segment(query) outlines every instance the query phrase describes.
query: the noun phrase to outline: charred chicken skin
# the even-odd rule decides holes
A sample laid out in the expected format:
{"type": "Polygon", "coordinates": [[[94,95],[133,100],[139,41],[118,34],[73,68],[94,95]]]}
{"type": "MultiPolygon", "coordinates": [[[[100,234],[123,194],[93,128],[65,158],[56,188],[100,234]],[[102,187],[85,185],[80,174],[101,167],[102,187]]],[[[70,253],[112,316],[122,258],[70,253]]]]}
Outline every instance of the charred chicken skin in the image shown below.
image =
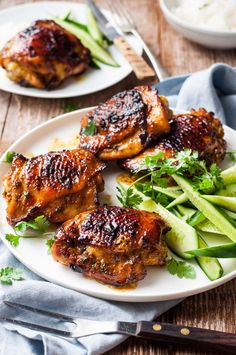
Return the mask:
{"type": "Polygon", "coordinates": [[[52,152],[29,159],[21,155],[17,154],[13,160],[11,168],[7,175],[4,178],[4,191],[3,195],[7,203],[7,219],[10,225],[14,225],[18,222],[24,220],[28,220],[40,215],[45,215],[50,222],[57,223],[63,222],[73,217],[78,213],[87,210],[95,208],[98,204],[97,193],[103,190],[103,180],[101,172],[106,166],[97,160],[89,151],[77,150],[68,150],[57,152],[52,152]]]}
{"type": "Polygon", "coordinates": [[[170,133],[164,137],[158,140],[156,144],[135,157],[133,158],[122,161],[120,165],[126,170],[132,173],[136,172],[140,168],[140,164],[144,163],[146,156],[151,155],[155,155],[162,151],[167,158],[175,156],[176,152],[182,151],[187,148],[198,151],[200,159],[204,160],[209,164],[214,163],[220,163],[224,157],[226,149],[226,141],[223,139],[224,133],[223,127],[219,119],[215,118],[213,113],[209,112],[202,108],[198,110],[193,110],[189,113],[175,115],[174,114],[170,123],[171,129],[170,133]]]}
{"type": "Polygon", "coordinates": [[[55,89],[65,79],[73,75],[78,74],[86,70],[90,61],[90,53],[88,49],[84,47],[76,37],[51,20],[38,20],[26,29],[20,32],[10,40],[6,44],[0,52],[0,64],[7,72],[9,78],[23,86],[29,86],[41,89],[55,89]]]}
{"type": "Polygon", "coordinates": [[[162,233],[165,233],[168,229],[162,219],[156,214],[138,210],[111,206],[103,206],[91,211],[81,213],[72,219],[64,223],[59,229],[56,234],[56,239],[51,249],[53,258],[64,265],[69,266],[75,271],[82,273],[87,276],[107,284],[117,286],[121,286],[141,280],[146,276],[146,265],[164,265],[167,254],[167,249],[161,240],[162,233]]]}
{"type": "Polygon", "coordinates": [[[169,120],[171,113],[168,107],[168,104],[165,98],[158,96],[157,91],[148,86],[140,86],[132,89],[121,92],[115,95],[89,113],[82,119],[81,126],[81,132],[80,147],[88,150],[95,154],[100,158],[104,160],[110,160],[126,158],[136,155],[140,152],[159,136],[168,133],[170,129],[169,120]]]}

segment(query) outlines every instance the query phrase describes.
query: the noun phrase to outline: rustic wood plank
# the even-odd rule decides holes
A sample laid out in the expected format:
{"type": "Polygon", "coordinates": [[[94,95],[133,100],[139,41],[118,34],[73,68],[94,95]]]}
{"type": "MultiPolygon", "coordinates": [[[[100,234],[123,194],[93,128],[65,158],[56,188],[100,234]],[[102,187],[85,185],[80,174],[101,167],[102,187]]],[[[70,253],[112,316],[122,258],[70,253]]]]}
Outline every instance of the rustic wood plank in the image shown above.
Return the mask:
{"type": "MultiPolygon", "coordinates": [[[[203,69],[217,62],[221,62],[236,66],[236,51],[219,51],[209,50],[186,40],[167,24],[161,12],[158,0],[130,0],[123,2],[134,18],[140,33],[156,55],[160,55],[161,61],[172,75],[176,75],[203,69]]],[[[138,84],[133,74],[120,83],[98,93],[77,98],[61,100],[48,100],[31,98],[14,95],[0,91],[0,113],[1,151],[5,150],[8,146],[24,133],[34,127],[52,117],[62,113],[65,102],[74,102],[81,107],[92,106],[112,95],[116,92],[138,84]]],[[[236,279],[225,285],[204,293],[187,298],[184,302],[159,317],[159,321],[202,327],[231,332],[235,332],[236,326],[235,314],[236,306],[236,279]]],[[[146,340],[131,338],[106,354],[109,355],[205,355],[205,352],[185,347],[165,345],[146,340]]],[[[32,2],[37,0],[0,0],[0,9],[13,5],[32,2]]],[[[98,4],[103,4],[102,0],[98,4]]]]}

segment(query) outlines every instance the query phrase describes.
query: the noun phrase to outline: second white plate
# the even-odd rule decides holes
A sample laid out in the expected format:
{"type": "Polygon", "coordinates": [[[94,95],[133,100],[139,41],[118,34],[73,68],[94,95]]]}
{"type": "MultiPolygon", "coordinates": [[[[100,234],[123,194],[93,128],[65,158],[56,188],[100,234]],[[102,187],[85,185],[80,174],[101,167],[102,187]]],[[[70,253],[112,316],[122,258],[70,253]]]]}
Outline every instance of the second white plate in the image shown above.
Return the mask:
{"type": "MultiPolygon", "coordinates": [[[[132,69],[130,65],[116,47],[113,45],[109,47],[110,53],[120,66],[116,68],[100,63],[101,70],[90,69],[78,76],[73,77],[66,80],[57,89],[49,91],[32,88],[25,88],[12,81],[7,78],[6,71],[0,67],[0,89],[5,91],[27,96],[45,98],[63,98],[79,96],[93,93],[102,90],[111,86],[122,80],[131,73],[132,69]]],[[[36,2],[36,3],[20,5],[0,11],[0,50],[5,43],[17,33],[30,25],[34,21],[38,19],[50,19],[56,16],[62,16],[71,10],[74,17],[81,22],[86,23],[86,18],[85,5],[83,4],[68,2],[53,2],[36,2]]],[[[127,39],[139,55],[142,53],[142,47],[137,39],[132,35],[128,35],[127,39]]],[[[109,12],[105,13],[109,16],[109,12]]]]}

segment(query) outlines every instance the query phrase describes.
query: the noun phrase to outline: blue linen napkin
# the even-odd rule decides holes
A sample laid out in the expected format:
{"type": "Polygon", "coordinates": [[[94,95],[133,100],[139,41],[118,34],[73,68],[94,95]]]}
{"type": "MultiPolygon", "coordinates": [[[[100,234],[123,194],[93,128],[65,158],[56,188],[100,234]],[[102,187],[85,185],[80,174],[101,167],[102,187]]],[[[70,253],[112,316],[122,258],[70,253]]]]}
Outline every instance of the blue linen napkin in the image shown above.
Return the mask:
{"type": "Polygon", "coordinates": [[[207,69],[193,74],[174,77],[169,78],[156,85],[160,94],[167,96],[171,107],[188,110],[195,108],[204,107],[209,111],[213,111],[222,122],[234,129],[236,129],[236,70],[233,68],[225,64],[216,64],[207,69]]]}
{"type": "MultiPolygon", "coordinates": [[[[4,267],[9,265],[23,269],[27,281],[16,282],[11,286],[0,286],[0,317],[14,316],[16,311],[4,305],[2,299],[8,299],[74,316],[100,320],[125,320],[129,321],[146,320],[152,320],[170,308],[177,304],[180,300],[162,302],[142,303],[128,303],[100,300],[53,284],[45,281],[24,267],[7,249],[0,241],[0,267],[4,267]]],[[[236,71],[227,65],[217,64],[206,70],[194,74],[170,78],[158,84],[157,86],[161,94],[168,96],[171,106],[184,109],[204,107],[208,110],[215,112],[222,122],[236,128],[236,90],[236,71]]],[[[13,326],[0,324],[0,355],[79,355],[91,355],[100,354],[114,347],[126,339],[124,335],[95,335],[75,340],[62,339],[46,334],[36,332],[13,326]]],[[[34,316],[30,315],[27,319],[33,321],[34,316]]]]}

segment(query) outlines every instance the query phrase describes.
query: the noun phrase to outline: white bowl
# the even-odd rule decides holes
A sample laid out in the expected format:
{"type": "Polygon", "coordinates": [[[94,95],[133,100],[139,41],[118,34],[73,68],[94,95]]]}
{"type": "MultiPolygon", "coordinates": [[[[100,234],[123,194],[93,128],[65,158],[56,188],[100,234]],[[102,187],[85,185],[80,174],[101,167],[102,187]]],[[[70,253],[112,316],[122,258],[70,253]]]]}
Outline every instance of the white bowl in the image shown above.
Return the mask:
{"type": "Polygon", "coordinates": [[[198,43],[202,45],[210,48],[221,49],[225,49],[236,48],[236,31],[218,31],[207,29],[203,29],[189,24],[185,22],[175,15],[171,10],[177,3],[178,5],[178,0],[160,0],[160,5],[166,19],[171,26],[172,26],[180,33],[185,37],[194,42],[198,43]]]}

